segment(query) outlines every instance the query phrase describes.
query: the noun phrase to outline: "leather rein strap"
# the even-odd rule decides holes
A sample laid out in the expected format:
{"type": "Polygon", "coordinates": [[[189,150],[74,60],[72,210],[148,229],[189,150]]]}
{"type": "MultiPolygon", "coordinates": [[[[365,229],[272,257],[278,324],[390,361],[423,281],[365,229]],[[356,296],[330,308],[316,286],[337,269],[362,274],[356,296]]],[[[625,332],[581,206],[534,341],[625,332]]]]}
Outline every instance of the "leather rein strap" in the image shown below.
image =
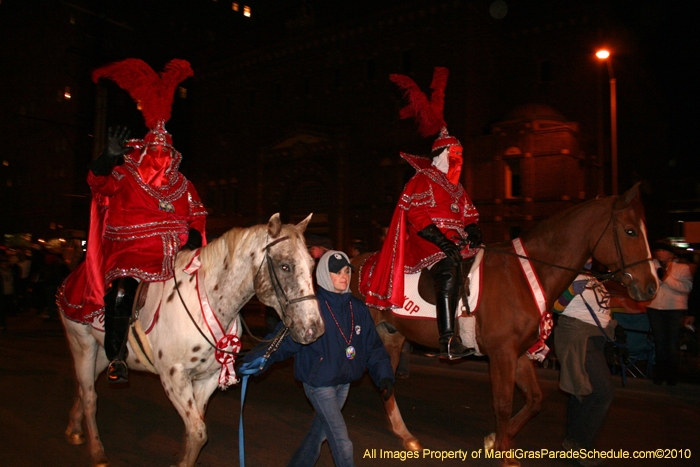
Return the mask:
{"type": "Polygon", "coordinates": [[[628,286],[632,283],[633,279],[632,275],[625,270],[646,262],[653,261],[653,258],[649,257],[629,263],[625,263],[624,255],[622,250],[617,227],[618,225],[615,214],[620,213],[633,208],[629,206],[620,210],[612,209],[610,218],[594,246],[591,252],[592,256],[602,238],[607,230],[608,226],[612,225],[613,238],[616,252],[620,266],[617,270],[608,273],[602,276],[607,280],[614,278],[619,272],[621,277],[619,280],[623,285],[628,286]]]}
{"type": "MultiPolygon", "coordinates": [[[[262,249],[265,251],[265,259],[263,264],[259,268],[255,276],[257,278],[265,261],[268,265],[268,271],[275,294],[279,304],[282,309],[283,316],[286,316],[286,311],[288,306],[305,300],[316,299],[314,294],[304,296],[290,300],[288,298],[274,270],[274,265],[270,253],[270,248],[281,242],[289,239],[288,235],[279,238],[268,244],[262,249]]],[[[230,352],[220,348],[208,338],[199,326],[185,303],[180,291],[177,277],[173,276],[175,287],[181,302],[191,321],[204,339],[211,347],[224,354],[241,355],[249,352],[230,352]]]]}
{"type": "Polygon", "coordinates": [[[594,277],[603,282],[614,279],[617,274],[622,272],[620,282],[627,286],[632,281],[632,275],[625,270],[646,262],[653,261],[653,258],[649,257],[629,263],[625,263],[617,229],[616,214],[633,208],[629,206],[619,210],[612,209],[610,217],[594,246],[590,253],[592,257],[609,226],[613,227],[613,235],[616,252],[620,266],[617,270],[603,274],[583,269],[579,270],[555,264],[504,250],[488,247],[484,245],[475,246],[474,248],[481,248],[488,251],[492,251],[516,257],[525,259],[552,267],[594,277]]]}

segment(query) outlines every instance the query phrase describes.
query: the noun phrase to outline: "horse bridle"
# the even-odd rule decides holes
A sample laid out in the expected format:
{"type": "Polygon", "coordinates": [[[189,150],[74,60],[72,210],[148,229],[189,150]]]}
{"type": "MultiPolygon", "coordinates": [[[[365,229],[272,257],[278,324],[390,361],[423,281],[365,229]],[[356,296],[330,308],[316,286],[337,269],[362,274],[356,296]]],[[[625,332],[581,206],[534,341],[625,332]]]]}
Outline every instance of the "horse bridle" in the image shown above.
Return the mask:
{"type": "Polygon", "coordinates": [[[617,225],[615,214],[620,213],[632,208],[632,206],[628,206],[620,210],[612,209],[610,218],[591,251],[591,256],[593,256],[596,249],[605,234],[609,226],[612,225],[613,236],[616,253],[618,257],[618,262],[621,266],[616,270],[603,275],[603,278],[612,279],[620,272],[620,282],[626,286],[630,286],[633,280],[633,276],[625,270],[640,264],[653,260],[653,258],[649,257],[627,264],[625,262],[617,229],[618,223],[617,225]]]}
{"type": "MultiPolygon", "coordinates": [[[[595,277],[602,282],[614,279],[617,274],[622,272],[620,282],[628,287],[633,279],[632,275],[625,270],[640,264],[654,260],[650,257],[627,264],[625,263],[617,230],[617,223],[615,219],[615,213],[623,212],[628,209],[632,209],[632,205],[619,210],[612,209],[610,218],[608,221],[591,251],[591,256],[594,256],[594,252],[610,225],[612,224],[613,228],[614,243],[620,266],[617,270],[603,274],[588,270],[579,270],[555,264],[549,262],[507,251],[488,247],[484,245],[474,246],[485,250],[489,250],[539,263],[544,265],[577,273],[595,277]]],[[[463,242],[467,240],[460,237],[463,242]]]]}
{"type": "MultiPolygon", "coordinates": [[[[315,294],[307,295],[291,299],[289,299],[275,271],[274,264],[270,252],[271,248],[279,243],[290,239],[290,236],[283,236],[267,244],[263,249],[265,253],[264,263],[266,263],[268,267],[268,273],[279,305],[282,310],[283,317],[286,317],[287,308],[291,305],[307,300],[315,300],[316,298],[315,294]]],[[[263,266],[262,263],[255,277],[257,278],[263,266]]]]}
{"type": "MultiPolygon", "coordinates": [[[[262,249],[266,252],[264,262],[268,263],[268,271],[275,294],[282,311],[283,317],[286,316],[286,311],[288,306],[306,300],[317,299],[314,294],[303,296],[289,300],[274,270],[274,265],[270,253],[270,249],[275,245],[290,238],[288,235],[277,239],[269,243],[262,249]]],[[[174,275],[175,288],[182,304],[190,319],[203,338],[211,347],[224,354],[241,355],[249,352],[231,352],[219,348],[215,343],[211,342],[199,326],[187,306],[180,292],[177,279],[174,275]]],[[[282,339],[287,335],[289,328],[285,325],[273,340],[267,355],[275,350],[280,344],[282,339]]],[[[254,280],[257,278],[264,263],[259,267],[254,280]]],[[[266,343],[267,341],[261,341],[266,343]]]]}

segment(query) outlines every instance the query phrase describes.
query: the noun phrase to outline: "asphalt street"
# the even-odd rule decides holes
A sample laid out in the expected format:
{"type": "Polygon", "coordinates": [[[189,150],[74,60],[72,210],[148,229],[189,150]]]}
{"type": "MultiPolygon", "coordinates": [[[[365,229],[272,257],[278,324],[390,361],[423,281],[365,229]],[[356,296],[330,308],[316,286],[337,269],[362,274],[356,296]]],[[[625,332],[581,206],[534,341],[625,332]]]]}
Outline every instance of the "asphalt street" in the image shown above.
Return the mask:
{"type": "MultiPolygon", "coordinates": [[[[353,385],[344,411],[358,466],[439,466],[447,465],[498,466],[498,460],[484,458],[483,438],[495,428],[486,360],[473,359],[449,364],[416,354],[411,357],[410,378],[397,381],[395,391],[405,422],[426,450],[416,458],[406,458],[399,440],[392,433],[376,390],[368,375],[353,385]],[[466,456],[466,460],[438,458],[443,455],[466,456]]],[[[89,457],[85,447],[66,443],[64,433],[75,391],[71,357],[59,321],[44,320],[31,312],[8,319],[8,328],[0,337],[0,466],[89,467],[89,457]]],[[[645,460],[610,459],[605,466],[700,466],[700,444],[697,433],[700,422],[700,384],[681,382],[676,387],[654,386],[650,380],[630,379],[624,388],[618,375],[615,399],[597,442],[598,450],[615,453],[664,449],[677,458],[645,460]],[[679,451],[692,457],[680,460],[679,451]]],[[[180,418],[165,395],[157,375],[132,372],[129,388],[109,388],[103,375],[96,384],[99,397],[98,426],[111,466],[169,466],[177,460],[184,429],[180,418]]],[[[293,374],[292,362],[287,362],[250,381],[245,407],[246,466],[255,467],[284,466],[310,426],[313,412],[293,374]]],[[[545,397],[542,411],[516,437],[512,447],[525,457],[560,450],[564,435],[566,395],[558,390],[558,370],[540,368],[536,369],[545,397]]],[[[238,426],[240,411],[240,385],[214,393],[206,415],[209,437],[196,465],[216,467],[238,466],[238,426]]],[[[547,459],[521,459],[522,466],[539,467],[576,466],[571,460],[547,459]]],[[[318,466],[333,466],[329,449],[324,445],[318,466]]]]}

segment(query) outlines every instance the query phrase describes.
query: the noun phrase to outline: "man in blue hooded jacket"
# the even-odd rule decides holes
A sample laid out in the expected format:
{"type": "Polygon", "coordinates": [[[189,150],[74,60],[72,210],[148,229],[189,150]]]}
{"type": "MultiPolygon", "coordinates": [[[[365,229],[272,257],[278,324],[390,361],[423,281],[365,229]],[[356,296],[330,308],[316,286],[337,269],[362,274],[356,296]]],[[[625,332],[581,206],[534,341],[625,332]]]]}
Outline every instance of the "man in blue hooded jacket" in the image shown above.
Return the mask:
{"type": "MultiPolygon", "coordinates": [[[[319,456],[322,443],[327,439],[337,467],[354,466],[353,447],[341,411],[348,394],[350,383],[361,378],[366,368],[386,400],[393,392],[394,377],[390,358],[375,328],[374,322],[366,305],[350,293],[349,286],[352,267],[345,253],[338,251],[328,251],[321,257],[316,272],[319,287],[317,297],[322,317],[326,325],[326,333],[309,345],[298,344],[288,337],[283,340],[279,348],[269,358],[261,371],[265,371],[271,364],[295,356],[295,377],[303,383],[304,390],[316,412],[310,430],[288,464],[292,466],[314,466],[319,456]]],[[[244,357],[242,369],[248,368],[253,361],[262,356],[267,349],[263,348],[244,357]]],[[[271,339],[274,334],[270,334],[265,340],[271,339]]],[[[281,322],[275,333],[281,328],[281,322]]]]}

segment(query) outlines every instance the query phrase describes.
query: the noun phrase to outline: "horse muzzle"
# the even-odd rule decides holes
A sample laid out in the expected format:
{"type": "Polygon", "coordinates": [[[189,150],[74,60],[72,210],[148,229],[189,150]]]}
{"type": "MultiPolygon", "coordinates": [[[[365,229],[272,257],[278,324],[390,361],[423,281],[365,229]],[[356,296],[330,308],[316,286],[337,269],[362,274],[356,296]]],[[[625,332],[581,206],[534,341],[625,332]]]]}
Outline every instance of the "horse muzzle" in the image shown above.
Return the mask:
{"type": "Polygon", "coordinates": [[[629,284],[624,281],[623,279],[622,283],[627,286],[628,293],[633,300],[638,301],[647,301],[653,299],[656,294],[658,290],[658,282],[654,281],[646,284],[642,284],[639,280],[630,280],[629,284]]]}
{"type": "Polygon", "coordinates": [[[292,338],[295,342],[302,344],[308,344],[313,342],[319,338],[325,331],[325,325],[319,310],[317,300],[309,300],[309,301],[298,303],[288,309],[285,323],[290,329],[292,338]]]}
{"type": "Polygon", "coordinates": [[[295,323],[291,329],[291,336],[294,341],[301,344],[309,344],[317,340],[325,331],[325,326],[322,319],[306,325],[299,325],[299,323],[295,323]]]}

